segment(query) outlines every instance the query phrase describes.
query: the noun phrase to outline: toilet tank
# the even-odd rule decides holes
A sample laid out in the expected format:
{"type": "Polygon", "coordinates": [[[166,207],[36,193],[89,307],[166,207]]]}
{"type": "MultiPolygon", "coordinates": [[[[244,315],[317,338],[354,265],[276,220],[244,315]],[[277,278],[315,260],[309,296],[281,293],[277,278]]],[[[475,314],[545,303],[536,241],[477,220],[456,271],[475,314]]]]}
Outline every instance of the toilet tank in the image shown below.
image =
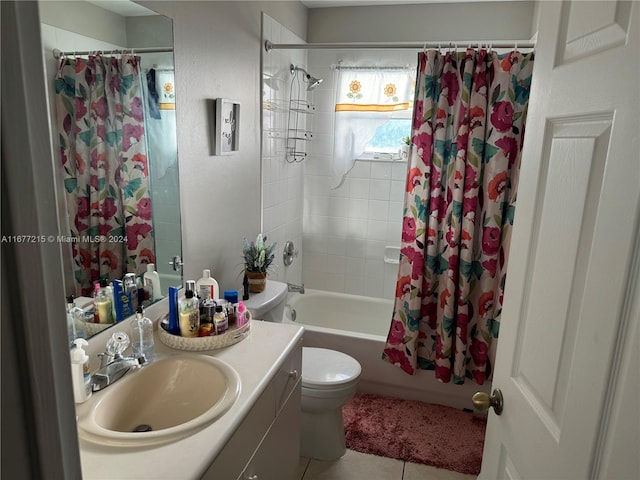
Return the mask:
{"type": "Polygon", "coordinates": [[[258,293],[250,293],[250,298],[244,302],[245,306],[251,311],[254,319],[276,322],[282,322],[288,291],[287,284],[277,281],[267,280],[265,291],[258,293]]]}

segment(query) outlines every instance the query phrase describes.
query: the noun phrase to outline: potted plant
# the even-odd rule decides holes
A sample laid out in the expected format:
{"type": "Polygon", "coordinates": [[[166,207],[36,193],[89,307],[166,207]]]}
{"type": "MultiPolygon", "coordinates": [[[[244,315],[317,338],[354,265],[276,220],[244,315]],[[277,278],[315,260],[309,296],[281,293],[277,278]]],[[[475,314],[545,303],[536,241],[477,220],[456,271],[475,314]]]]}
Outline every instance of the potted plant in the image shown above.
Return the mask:
{"type": "Polygon", "coordinates": [[[247,277],[249,286],[249,291],[253,293],[263,292],[266,287],[266,280],[268,271],[275,257],[274,253],[276,245],[275,242],[270,245],[266,245],[267,238],[260,233],[254,242],[249,243],[245,236],[243,247],[243,254],[245,265],[245,273],[247,277]]]}
{"type": "Polygon", "coordinates": [[[402,141],[400,155],[401,160],[406,160],[408,159],[409,151],[411,144],[411,140],[410,136],[406,136],[402,138],[402,141]]]}

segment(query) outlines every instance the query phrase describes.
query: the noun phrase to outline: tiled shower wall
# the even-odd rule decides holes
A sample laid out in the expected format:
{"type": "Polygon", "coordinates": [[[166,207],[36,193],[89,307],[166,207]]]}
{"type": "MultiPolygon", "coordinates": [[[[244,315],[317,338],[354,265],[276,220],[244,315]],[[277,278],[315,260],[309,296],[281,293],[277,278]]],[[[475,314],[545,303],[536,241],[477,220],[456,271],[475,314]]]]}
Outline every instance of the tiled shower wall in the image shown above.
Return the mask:
{"type": "Polygon", "coordinates": [[[357,160],[341,186],[334,190],[330,190],[331,155],[333,136],[334,84],[335,65],[341,60],[343,65],[379,66],[388,65],[396,66],[415,65],[417,60],[416,52],[396,51],[309,50],[309,72],[315,76],[322,76],[325,80],[313,97],[318,112],[314,116],[314,140],[309,148],[310,156],[305,162],[305,195],[303,237],[304,258],[303,277],[306,287],[374,297],[394,298],[398,264],[385,262],[385,252],[389,259],[398,260],[407,163],[397,161],[357,160]]]}
{"type": "MultiPolygon", "coordinates": [[[[331,191],[330,186],[334,99],[334,65],[341,59],[345,65],[416,65],[416,53],[407,51],[287,50],[263,51],[263,231],[271,241],[278,241],[277,266],[269,278],[296,283],[302,282],[309,288],[391,299],[395,296],[397,264],[385,262],[385,256],[397,261],[401,234],[405,182],[407,162],[358,160],[340,188],[331,191]],[[316,107],[315,114],[307,116],[306,128],[313,132],[313,140],[304,144],[308,157],[301,163],[288,163],[285,146],[291,76],[289,68],[291,63],[303,66],[311,75],[324,79],[317,90],[307,93],[307,100],[316,107]],[[300,253],[291,267],[284,267],[281,257],[284,241],[293,240],[300,253]]],[[[276,43],[305,43],[270,17],[263,15],[263,38],[276,43]]]]}
{"type": "MultiPolygon", "coordinates": [[[[262,153],[262,231],[268,238],[268,243],[277,242],[276,256],[273,268],[268,278],[298,284],[302,283],[302,251],[303,175],[304,163],[288,163],[286,153],[286,134],[291,83],[290,64],[306,66],[306,52],[302,50],[274,50],[270,52],[262,52],[263,95],[262,136],[263,140],[262,153]],[[282,256],[284,245],[287,240],[291,240],[299,252],[291,266],[284,266],[282,256]]],[[[304,43],[304,41],[267,15],[263,14],[262,21],[263,40],[269,40],[273,43],[304,43]]],[[[248,237],[258,232],[247,232],[248,237]]]]}

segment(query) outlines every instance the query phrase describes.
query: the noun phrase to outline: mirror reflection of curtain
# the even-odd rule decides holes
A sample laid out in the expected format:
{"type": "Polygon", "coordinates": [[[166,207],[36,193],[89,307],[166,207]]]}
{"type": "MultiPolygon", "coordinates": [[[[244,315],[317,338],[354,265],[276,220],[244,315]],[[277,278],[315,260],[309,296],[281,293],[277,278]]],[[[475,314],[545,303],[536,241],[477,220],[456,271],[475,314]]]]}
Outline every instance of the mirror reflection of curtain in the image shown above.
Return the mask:
{"type": "Polygon", "coordinates": [[[336,89],[333,156],[331,188],[338,188],[342,183],[346,175],[353,167],[357,158],[363,153],[367,144],[375,135],[377,129],[391,118],[394,111],[409,110],[412,90],[412,80],[411,72],[404,68],[393,69],[389,68],[339,67],[336,89]]]}
{"type": "Polygon", "coordinates": [[[120,58],[99,56],[82,59],[65,58],[61,60],[55,83],[57,124],[64,175],[64,185],[71,235],[75,240],[72,247],[75,264],[74,275],[77,295],[90,296],[95,282],[101,279],[121,279],[125,273],[141,274],[145,271],[147,263],[155,263],[151,200],[149,195],[147,154],[145,135],[144,112],[139,71],[139,57],[124,55],[120,58]]]}

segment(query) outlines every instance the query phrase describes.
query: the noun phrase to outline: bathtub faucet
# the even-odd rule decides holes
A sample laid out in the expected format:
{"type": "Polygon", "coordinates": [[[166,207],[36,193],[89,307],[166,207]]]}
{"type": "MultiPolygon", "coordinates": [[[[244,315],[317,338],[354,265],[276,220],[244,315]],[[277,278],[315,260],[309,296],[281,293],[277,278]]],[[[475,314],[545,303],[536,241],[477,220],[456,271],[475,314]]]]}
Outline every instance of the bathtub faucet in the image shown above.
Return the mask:
{"type": "Polygon", "coordinates": [[[289,283],[287,283],[288,288],[288,292],[293,292],[303,294],[305,293],[304,284],[300,285],[300,286],[289,283]]]}

